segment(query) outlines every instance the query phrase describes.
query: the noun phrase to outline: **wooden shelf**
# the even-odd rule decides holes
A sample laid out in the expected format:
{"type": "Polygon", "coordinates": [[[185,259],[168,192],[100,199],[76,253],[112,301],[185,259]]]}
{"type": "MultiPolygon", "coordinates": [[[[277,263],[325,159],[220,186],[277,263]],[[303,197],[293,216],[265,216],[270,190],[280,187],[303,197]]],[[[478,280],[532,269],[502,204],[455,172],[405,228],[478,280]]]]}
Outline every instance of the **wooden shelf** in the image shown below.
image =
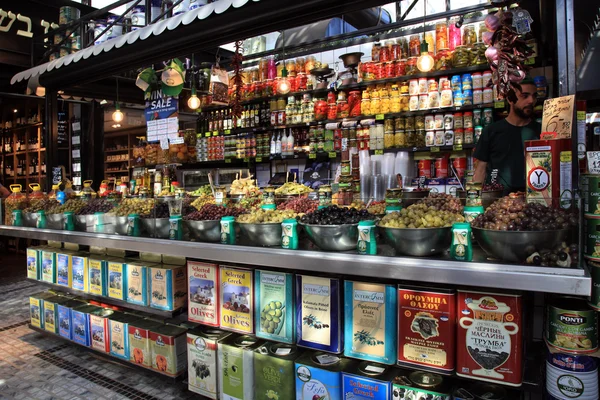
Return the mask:
{"type": "Polygon", "coordinates": [[[129,148],[123,148],[125,149],[110,150],[106,150],[103,152],[108,153],[116,153],[128,151],[127,152],[129,151],[129,148]]]}
{"type": "Polygon", "coordinates": [[[111,161],[105,160],[105,163],[128,163],[129,160],[115,160],[111,161]]]}
{"type": "Polygon", "coordinates": [[[13,132],[16,131],[33,127],[37,127],[43,125],[42,121],[37,123],[24,125],[12,128],[7,129],[3,129],[2,132],[3,133],[13,132]]]}
{"type": "Polygon", "coordinates": [[[125,170],[109,171],[105,170],[105,174],[118,173],[124,173],[124,172],[128,173],[129,171],[130,170],[125,170]]]}

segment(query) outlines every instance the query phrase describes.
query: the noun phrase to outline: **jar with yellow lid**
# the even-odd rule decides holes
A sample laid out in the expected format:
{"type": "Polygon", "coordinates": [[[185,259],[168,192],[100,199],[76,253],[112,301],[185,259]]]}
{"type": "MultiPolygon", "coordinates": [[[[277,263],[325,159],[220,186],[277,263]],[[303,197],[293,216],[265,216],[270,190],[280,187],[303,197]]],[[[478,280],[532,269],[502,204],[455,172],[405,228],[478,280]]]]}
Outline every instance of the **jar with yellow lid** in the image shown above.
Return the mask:
{"type": "Polygon", "coordinates": [[[364,99],[369,99],[371,96],[371,94],[369,90],[364,90],[362,93],[362,94],[361,98],[364,99]]]}
{"type": "Polygon", "coordinates": [[[385,95],[387,96],[382,96],[381,99],[380,113],[385,114],[390,113],[390,100],[389,96],[385,95]]]}
{"type": "Polygon", "coordinates": [[[400,96],[400,92],[399,87],[397,84],[391,86],[390,97],[395,98],[393,97],[398,97],[400,96]]]}
{"type": "Polygon", "coordinates": [[[368,97],[364,97],[363,95],[361,102],[361,114],[366,116],[371,115],[372,115],[371,110],[371,99],[368,97]]]}
{"type": "Polygon", "coordinates": [[[370,115],[375,115],[381,113],[381,101],[379,97],[373,97],[371,98],[370,111],[370,115]]]}
{"type": "Polygon", "coordinates": [[[387,87],[383,86],[384,87],[379,88],[379,97],[389,96],[389,92],[387,87]]]}

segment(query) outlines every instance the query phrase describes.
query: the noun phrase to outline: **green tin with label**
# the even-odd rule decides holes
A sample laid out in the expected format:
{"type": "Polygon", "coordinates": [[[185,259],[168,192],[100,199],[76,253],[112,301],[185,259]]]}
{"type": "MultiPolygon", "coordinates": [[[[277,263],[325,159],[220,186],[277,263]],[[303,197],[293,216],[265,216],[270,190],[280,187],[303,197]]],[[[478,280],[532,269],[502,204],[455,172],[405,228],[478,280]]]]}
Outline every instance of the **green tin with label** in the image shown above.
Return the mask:
{"type": "Polygon", "coordinates": [[[376,232],[376,228],[375,221],[368,220],[358,222],[358,238],[357,249],[359,254],[373,255],[377,255],[376,232]]]}
{"type": "Polygon", "coordinates": [[[577,354],[583,354],[594,353],[598,348],[598,321],[597,312],[588,306],[586,301],[579,298],[567,296],[557,296],[547,303],[546,310],[546,317],[545,338],[548,345],[562,352],[577,354]]]}
{"type": "Polygon", "coordinates": [[[298,224],[296,219],[290,218],[292,219],[285,219],[282,223],[282,243],[281,241],[282,248],[294,250],[298,249],[298,241],[297,224],[298,224]]]}
{"type": "Polygon", "coordinates": [[[49,250],[42,250],[41,255],[41,270],[42,268],[41,276],[41,280],[48,283],[57,283],[57,273],[56,252],[49,250]]]}
{"type": "Polygon", "coordinates": [[[218,343],[219,371],[219,394],[222,399],[252,399],[254,394],[254,351],[265,342],[253,336],[232,334],[218,343]]]}
{"type": "Polygon", "coordinates": [[[473,255],[473,248],[471,238],[471,227],[469,222],[456,222],[452,225],[451,232],[452,238],[450,250],[450,257],[455,260],[462,261],[472,261],[473,255]]]}
{"type": "Polygon", "coordinates": [[[255,297],[257,301],[255,309],[256,335],[262,338],[291,344],[295,343],[294,292],[293,274],[272,271],[260,270],[255,270],[255,297]]]}
{"type": "Polygon", "coordinates": [[[295,395],[295,360],[302,355],[303,351],[295,345],[284,344],[280,343],[266,342],[254,351],[254,399],[294,399],[295,395]]]}
{"type": "Polygon", "coordinates": [[[235,218],[232,216],[223,216],[220,223],[221,227],[221,241],[220,239],[221,244],[236,244],[235,222],[235,218]]]}

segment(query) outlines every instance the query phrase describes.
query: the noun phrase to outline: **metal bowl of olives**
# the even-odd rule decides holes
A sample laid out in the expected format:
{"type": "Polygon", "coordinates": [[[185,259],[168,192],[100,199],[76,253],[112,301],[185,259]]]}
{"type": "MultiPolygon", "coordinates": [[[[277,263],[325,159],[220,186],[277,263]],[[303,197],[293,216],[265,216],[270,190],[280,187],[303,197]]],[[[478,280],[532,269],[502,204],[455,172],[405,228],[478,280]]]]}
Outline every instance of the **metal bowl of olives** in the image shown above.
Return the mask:
{"type": "Polygon", "coordinates": [[[242,202],[240,201],[246,197],[244,194],[229,194],[228,197],[228,201],[231,203],[236,204],[242,202]]]}
{"type": "Polygon", "coordinates": [[[323,250],[332,251],[348,251],[356,249],[358,238],[358,224],[328,225],[316,225],[299,223],[303,228],[307,235],[310,241],[323,250]]]}
{"type": "Polygon", "coordinates": [[[65,229],[64,228],[64,216],[61,212],[57,214],[49,214],[46,216],[47,226],[48,229],[61,230],[65,229]]]}
{"type": "Polygon", "coordinates": [[[239,223],[235,224],[240,228],[240,238],[246,239],[255,245],[264,246],[280,246],[282,238],[282,227],[281,223],[239,223]]]}
{"type": "Polygon", "coordinates": [[[116,216],[115,219],[115,233],[119,235],[127,236],[128,224],[128,216],[116,216]]]}
{"type": "Polygon", "coordinates": [[[93,222],[92,218],[89,219],[90,224],[89,231],[88,228],[88,217],[92,217],[94,216],[86,215],[75,215],[73,216],[74,222],[74,227],[75,231],[82,232],[94,232],[93,227],[94,222],[93,222]]]}
{"type": "Polygon", "coordinates": [[[170,227],[169,218],[140,218],[140,226],[145,234],[151,237],[163,239],[168,239],[170,227]]]}
{"type": "MultiPolygon", "coordinates": [[[[497,200],[503,197],[503,190],[494,190],[490,191],[481,191],[481,198],[482,206],[486,209],[493,203],[497,200]]],[[[467,192],[464,190],[456,190],[456,195],[460,200],[463,206],[467,205],[466,204],[467,192]]]]}
{"type": "Polygon", "coordinates": [[[571,229],[552,230],[540,231],[513,231],[495,230],[472,227],[472,230],[474,238],[487,255],[493,258],[509,262],[521,263],[525,261],[527,257],[537,250],[546,249],[553,249],[568,239],[571,234],[571,229]]]}
{"type": "Polygon", "coordinates": [[[37,213],[32,213],[24,212],[22,213],[23,225],[25,227],[36,227],[37,225],[37,213]]]}
{"type": "Polygon", "coordinates": [[[219,242],[221,234],[220,229],[220,220],[206,220],[202,221],[184,220],[184,225],[186,225],[192,237],[201,242],[219,242]]]}
{"type": "Polygon", "coordinates": [[[411,190],[407,190],[403,189],[401,196],[401,202],[403,209],[411,205],[416,203],[420,200],[429,196],[431,190],[429,189],[411,190]]]}
{"type": "Polygon", "coordinates": [[[449,248],[451,244],[451,227],[419,228],[392,228],[379,226],[378,228],[385,241],[396,250],[399,254],[419,257],[435,255],[443,252],[449,248]]]}

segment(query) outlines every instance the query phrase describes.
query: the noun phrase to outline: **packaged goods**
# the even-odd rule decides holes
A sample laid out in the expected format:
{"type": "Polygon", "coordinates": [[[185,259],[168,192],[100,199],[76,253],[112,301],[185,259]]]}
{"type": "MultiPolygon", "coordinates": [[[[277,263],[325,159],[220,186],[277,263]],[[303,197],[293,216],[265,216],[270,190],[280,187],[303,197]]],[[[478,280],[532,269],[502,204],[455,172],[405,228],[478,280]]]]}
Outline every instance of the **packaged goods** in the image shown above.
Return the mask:
{"type": "Polygon", "coordinates": [[[110,354],[114,356],[125,360],[129,360],[130,352],[129,325],[140,319],[140,317],[131,314],[115,313],[109,317],[108,325],[110,354]]]}
{"type": "Polygon", "coordinates": [[[214,264],[210,264],[191,261],[188,261],[187,265],[188,269],[188,291],[189,295],[188,304],[188,320],[212,326],[219,326],[220,301],[219,288],[219,267],[214,264]]]}
{"type": "Polygon", "coordinates": [[[147,306],[149,304],[148,293],[148,283],[149,269],[148,264],[141,261],[133,261],[127,263],[126,269],[127,273],[126,279],[127,283],[127,302],[134,304],[147,306]]]}
{"type": "Polygon", "coordinates": [[[66,339],[73,340],[72,319],[72,309],[82,306],[86,304],[84,301],[80,300],[73,299],[57,305],[58,311],[58,334],[66,339]]]}
{"type": "Polygon", "coordinates": [[[353,361],[330,354],[321,352],[306,352],[295,361],[295,374],[296,400],[332,399],[342,399],[342,373],[353,361]]]}
{"type": "Polygon", "coordinates": [[[26,252],[27,272],[27,278],[31,279],[40,280],[41,278],[41,247],[29,247],[26,252]]]}
{"type": "Polygon", "coordinates": [[[262,341],[253,336],[233,334],[218,343],[219,369],[218,373],[219,387],[219,392],[222,399],[244,399],[254,400],[254,352],[258,347],[262,346],[262,341]]]}
{"type": "Polygon", "coordinates": [[[152,366],[150,335],[150,331],[158,329],[162,324],[156,321],[146,319],[144,320],[137,320],[132,322],[128,325],[129,345],[129,358],[130,362],[149,368],[153,367],[152,366]]]}
{"type": "Polygon", "coordinates": [[[107,291],[108,297],[120,300],[126,300],[127,292],[127,286],[126,261],[122,259],[115,259],[117,258],[107,260],[107,271],[108,289],[107,291]]]}
{"type": "Polygon", "coordinates": [[[566,296],[557,296],[548,303],[546,307],[546,321],[545,338],[548,345],[560,351],[577,354],[594,353],[598,348],[598,321],[597,312],[588,306],[585,300],[566,296]]]}
{"type": "Polygon", "coordinates": [[[294,311],[293,278],[293,274],[261,270],[255,272],[256,303],[255,318],[257,323],[256,330],[256,335],[261,338],[268,339],[291,344],[295,343],[294,326],[294,311]]]}
{"type": "Polygon", "coordinates": [[[184,307],[187,299],[187,287],[186,266],[159,264],[161,265],[153,265],[149,267],[150,281],[150,307],[168,311],[172,311],[184,307]]]}
{"type": "Polygon", "coordinates": [[[57,278],[56,257],[56,253],[52,250],[42,250],[41,255],[41,280],[48,283],[57,283],[57,278]]]}
{"type": "Polygon", "coordinates": [[[403,399],[412,399],[419,400],[423,399],[438,400],[451,400],[450,389],[450,385],[444,381],[444,378],[440,375],[428,372],[418,371],[411,372],[407,371],[401,371],[399,375],[394,378],[392,392],[392,400],[403,399]]]}
{"type": "Polygon", "coordinates": [[[221,306],[220,327],[226,329],[236,331],[242,333],[254,333],[254,321],[253,308],[254,304],[253,271],[247,269],[224,267],[220,267],[220,302],[221,306]]]}
{"type": "Polygon", "coordinates": [[[90,322],[90,313],[101,310],[101,308],[93,305],[85,305],[71,309],[72,324],[72,340],[77,343],[88,347],[91,345],[90,322]]]}
{"type": "MultiPolygon", "coordinates": [[[[108,323],[109,317],[116,313],[115,311],[107,309],[99,308],[96,310],[89,312],[89,321],[90,327],[91,347],[102,352],[108,353],[110,352],[109,329],[108,323]]],[[[115,316],[120,315],[118,312],[115,316]]]]}
{"type": "Polygon", "coordinates": [[[392,394],[392,381],[396,375],[395,369],[385,365],[368,361],[364,361],[359,363],[354,363],[348,366],[342,373],[342,386],[343,400],[386,400],[391,398],[392,394]]]}
{"type": "Polygon", "coordinates": [[[64,297],[58,296],[52,296],[54,297],[44,298],[42,304],[44,324],[44,330],[56,334],[58,333],[58,304],[62,304],[70,299],[64,297]]]}
{"type": "Polygon", "coordinates": [[[218,373],[219,367],[217,354],[218,342],[232,334],[215,328],[207,327],[200,327],[187,332],[187,349],[188,371],[188,389],[193,392],[197,393],[212,399],[219,399],[219,392],[218,373]]]}
{"type": "Polygon", "coordinates": [[[168,325],[162,325],[157,328],[150,330],[149,337],[151,345],[152,369],[163,373],[170,376],[176,376],[186,369],[187,362],[186,329],[180,327],[168,325]]]}
{"type": "Polygon", "coordinates": [[[572,162],[571,139],[556,139],[554,140],[534,140],[525,142],[526,186],[527,184],[526,196],[527,202],[538,202],[553,207],[571,208],[572,194],[572,178],[571,174],[572,162]]]}
{"type": "Polygon", "coordinates": [[[266,342],[254,351],[254,399],[293,399],[295,396],[295,361],[304,351],[294,345],[270,342],[266,342]]]}
{"type": "Polygon", "coordinates": [[[100,257],[93,256],[88,259],[89,281],[89,293],[100,296],[108,296],[108,262],[100,257]]]}
{"type": "Polygon", "coordinates": [[[71,258],[72,278],[72,283],[71,287],[76,290],[79,290],[87,293],[89,290],[89,260],[87,255],[81,254],[73,254],[71,258]]]}

